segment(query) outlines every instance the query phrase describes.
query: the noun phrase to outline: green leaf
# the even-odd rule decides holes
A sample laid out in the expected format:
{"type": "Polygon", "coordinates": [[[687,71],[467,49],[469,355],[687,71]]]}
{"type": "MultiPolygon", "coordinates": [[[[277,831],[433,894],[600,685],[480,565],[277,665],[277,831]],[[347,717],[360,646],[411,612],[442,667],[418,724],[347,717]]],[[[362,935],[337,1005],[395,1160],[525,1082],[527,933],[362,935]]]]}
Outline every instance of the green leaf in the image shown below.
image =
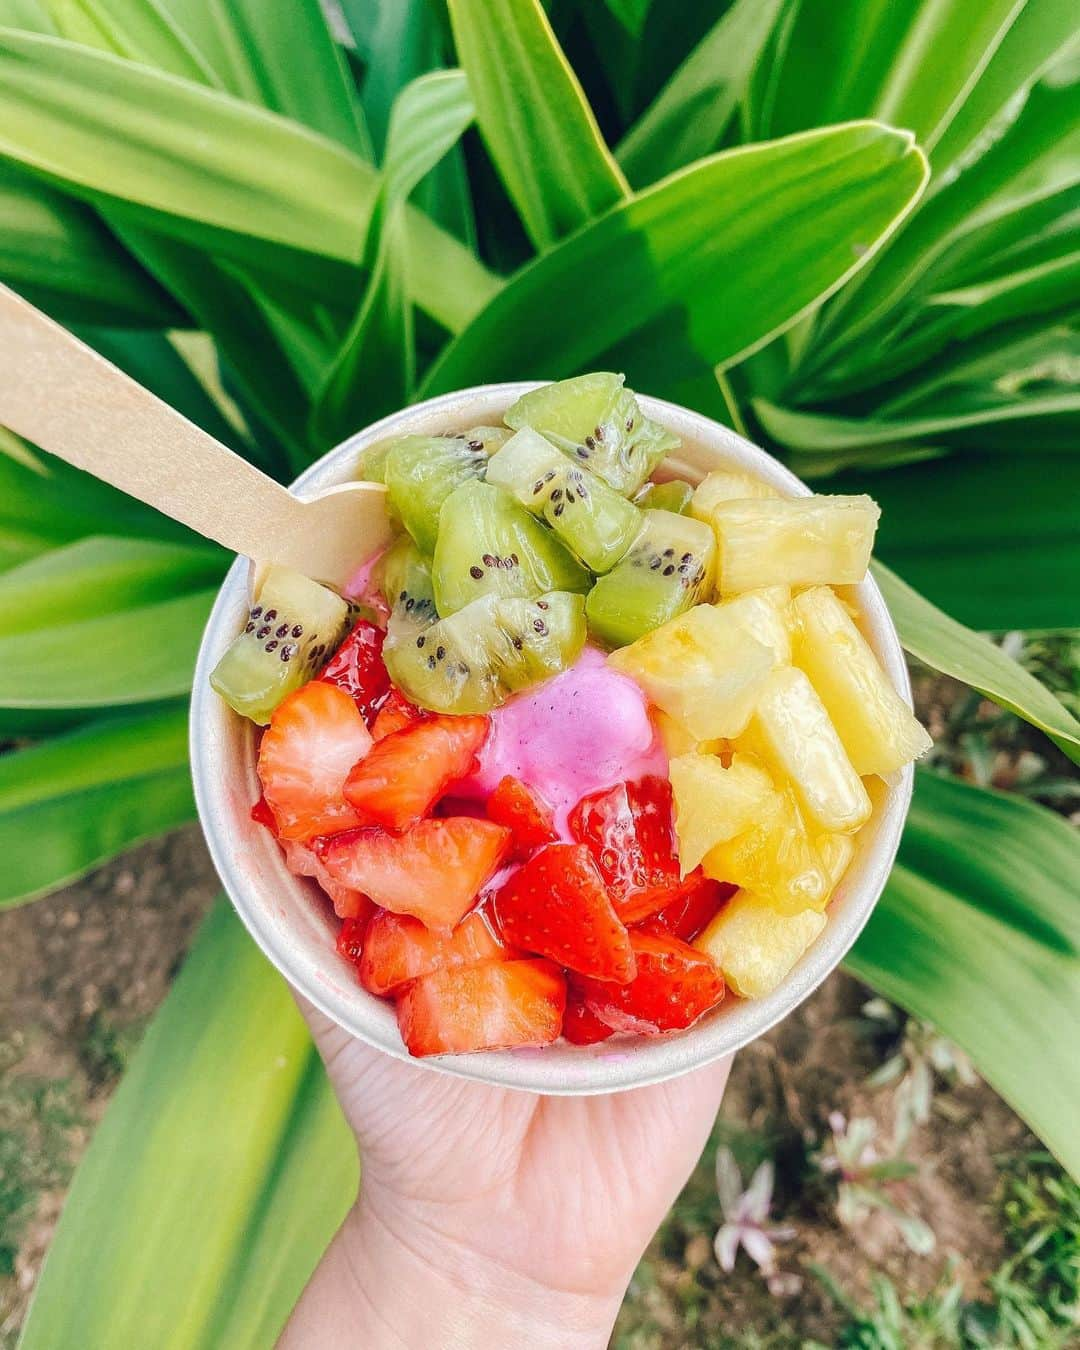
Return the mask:
{"type": "Polygon", "coordinates": [[[153,327],[182,326],[188,321],[184,313],[120,245],[92,210],[7,164],[0,161],[0,278],[63,323],[83,322],[126,327],[147,326],[153,327]]]}
{"type": "Polygon", "coordinates": [[[29,900],[76,879],[108,858],[140,842],[180,826],[196,816],[188,765],[187,703],[130,717],[95,721],[74,732],[0,756],[0,848],[5,861],[0,883],[0,908],[29,900]]]}
{"type": "Polygon", "coordinates": [[[71,41],[111,52],[127,59],[167,70],[181,77],[222,87],[203,56],[155,0],[49,0],[49,8],[57,35],[71,41]]]}
{"type": "Polygon", "coordinates": [[[459,58],[469,80],[480,133],[528,233],[538,250],[547,248],[625,197],[629,189],[603,138],[583,92],[552,31],[539,0],[450,0],[449,9],[459,58]]]}
{"type": "Polygon", "coordinates": [[[820,490],[841,493],[869,492],[883,507],[874,553],[928,599],[964,624],[979,630],[1005,631],[1080,627],[1080,595],[1062,580],[1080,574],[1080,532],[1076,527],[1076,504],[1080,497],[1080,457],[1054,453],[1040,455],[1030,452],[1018,457],[957,455],[888,472],[849,474],[827,480],[820,490]]]}
{"type": "Polygon", "coordinates": [[[921,772],[897,863],[880,902],[846,962],[853,972],[917,1016],[929,1020],[970,1054],[984,1077],[1018,1111],[1070,1172],[1080,1178],[1080,1134],[1076,1131],[1075,1044],[1072,1031],[1080,1022],[1080,912],[1075,902],[1080,883],[1080,835],[1052,812],[1029,802],[921,772]]]}
{"type": "Polygon", "coordinates": [[[308,1035],[287,990],[224,901],[220,901],[200,930],[192,951],[124,1077],[75,1177],[23,1331],[21,1350],[166,1345],[172,1350],[264,1350],[273,1344],[311,1271],[356,1194],[357,1155],[308,1035]]]}
{"type": "Polygon", "coordinates": [[[605,0],[607,7],[629,33],[635,37],[640,37],[653,0],[605,0]]]}
{"type": "MultiPolygon", "coordinates": [[[[177,697],[188,691],[201,636],[216,592],[215,588],[190,592],[173,598],[83,619],[76,612],[52,617],[52,622],[31,631],[0,637],[0,725],[4,725],[6,711],[37,713],[146,704],[177,697]]],[[[5,579],[10,582],[17,573],[8,572],[5,579]]]]}
{"type": "Polygon", "coordinates": [[[519,272],[436,362],[422,389],[427,395],[483,381],[529,377],[555,378],[615,361],[647,387],[700,376],[700,363],[729,365],[763,344],[837,287],[872,255],[916,200],[925,181],[925,161],[906,135],[868,122],[807,133],[778,142],[722,153],[674,175],[610,211],[519,272]]]}
{"type": "MultiPolygon", "coordinates": [[[[292,0],[287,4],[266,4],[264,0],[229,0],[228,4],[203,0],[158,0],[203,58],[220,87],[240,98],[261,105],[305,125],[370,160],[371,147],[354,86],[341,51],[334,40],[318,0],[292,0]]],[[[112,5],[140,8],[148,0],[108,0],[112,5]]]]}
{"type": "MultiPolygon", "coordinates": [[[[109,207],[114,223],[123,209],[129,223],[163,232],[246,266],[273,267],[296,285],[310,285],[326,302],[340,304],[343,278],[359,265],[364,235],[380,184],[376,171],[359,156],[296,123],[214,91],[93,50],[47,37],[4,29],[0,31],[0,154],[59,182],[75,194],[109,207]]],[[[463,245],[411,207],[407,215],[410,260],[417,303],[452,331],[457,331],[489,300],[500,284],[463,245]]]]}
{"type": "Polygon", "coordinates": [[[905,649],[928,666],[971,686],[987,697],[1046,733],[1072,761],[1080,763],[1080,724],[1044,686],[1001,649],[942,612],[883,565],[875,562],[871,566],[905,649]]]}
{"type": "Polygon", "coordinates": [[[726,129],[742,98],[785,0],[736,0],[685,60],[641,118],[630,129],[616,148],[616,157],[631,183],[641,187],[716,150],[726,129]]]}
{"type": "Polygon", "coordinates": [[[229,556],[213,546],[189,546],[146,540],[99,536],[83,539],[62,548],[51,550],[0,576],[0,638],[50,628],[59,617],[82,619],[166,600],[182,592],[206,587],[220,581],[229,556]]]}
{"type": "Polygon", "coordinates": [[[473,108],[462,71],[438,71],[416,78],[398,95],[391,114],[382,169],[383,183],[365,247],[370,279],[355,320],[322,390],[315,416],[317,434],[332,442],[399,408],[411,395],[416,372],[411,301],[408,291],[403,209],[407,198],[426,174],[455,145],[472,120],[473,108]]]}

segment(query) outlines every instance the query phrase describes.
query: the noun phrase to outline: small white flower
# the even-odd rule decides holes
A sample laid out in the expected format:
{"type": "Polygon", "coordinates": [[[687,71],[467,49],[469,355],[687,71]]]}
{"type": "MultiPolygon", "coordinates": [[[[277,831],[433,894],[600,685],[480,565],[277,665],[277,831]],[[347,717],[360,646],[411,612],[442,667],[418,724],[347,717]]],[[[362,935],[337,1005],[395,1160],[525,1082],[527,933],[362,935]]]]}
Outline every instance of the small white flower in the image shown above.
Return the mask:
{"type": "Polygon", "coordinates": [[[717,1260],[723,1270],[730,1273],[734,1268],[740,1245],[767,1279],[771,1291],[775,1281],[781,1289],[789,1288],[792,1277],[781,1277],[777,1271],[775,1243],[792,1240],[796,1233],[792,1226],[769,1224],[774,1182],[774,1168],[770,1160],[763,1161],[754,1173],[749,1185],[744,1190],[740,1171],[731,1150],[724,1148],[718,1151],[716,1163],[717,1192],[725,1221],[717,1233],[714,1242],[717,1260]]]}

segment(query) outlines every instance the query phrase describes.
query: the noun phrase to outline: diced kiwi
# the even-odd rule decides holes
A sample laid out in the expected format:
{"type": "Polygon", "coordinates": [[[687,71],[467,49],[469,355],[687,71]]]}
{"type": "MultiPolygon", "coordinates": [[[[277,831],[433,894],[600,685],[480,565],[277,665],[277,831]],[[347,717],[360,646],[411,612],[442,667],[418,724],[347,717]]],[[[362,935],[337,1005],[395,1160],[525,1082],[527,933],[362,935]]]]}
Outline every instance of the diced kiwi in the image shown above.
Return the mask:
{"type": "Polygon", "coordinates": [[[643,529],[622,561],[609,573],[597,581],[587,599],[586,612],[591,631],[615,648],[627,645],[709,597],[713,587],[716,545],[711,529],[701,521],[662,510],[646,510],[643,529]]]}
{"type": "Polygon", "coordinates": [[[634,502],[641,509],[661,509],[677,514],[687,514],[695,492],[690,484],[681,479],[674,479],[660,484],[649,483],[635,496],[634,502]]]}
{"type": "Polygon", "coordinates": [[[540,387],[522,396],[505,414],[506,425],[518,430],[527,425],[542,434],[605,481],[621,495],[630,496],[649,478],[667,452],[680,445],[677,437],[644,415],[632,391],[624,387],[624,375],[607,372],[596,372],[540,387]]]}
{"type": "Polygon", "coordinates": [[[437,619],[432,581],[430,560],[424,557],[409,536],[402,536],[391,547],[380,561],[381,583],[384,597],[392,609],[387,632],[411,633],[415,635],[437,619]]]}
{"type": "Polygon", "coordinates": [[[591,577],[545,526],[536,521],[513,497],[495,485],[474,481],[459,486],[443,503],[432,571],[435,598],[439,616],[446,617],[486,594],[533,597],[552,591],[587,591],[591,577]]]}
{"type": "Polygon", "coordinates": [[[357,463],[356,477],[358,481],[385,484],[385,469],[387,458],[397,442],[393,440],[386,440],[369,447],[362,452],[357,463]]]}
{"type": "Polygon", "coordinates": [[[313,677],[340,644],[349,620],[348,603],[329,589],[284,566],[269,569],[249,611],[243,631],[232,642],[209,677],[212,687],[235,711],[259,724],[266,724],[275,708],[286,696],[313,677]]]}
{"type": "Polygon", "coordinates": [[[434,711],[463,714],[488,711],[504,702],[512,693],[556,674],[576,661],[586,636],[583,596],[566,593],[553,593],[532,599],[486,595],[443,619],[430,623],[421,632],[407,631],[393,621],[383,650],[388,669],[396,685],[417,704],[434,711]]]}
{"type": "Polygon", "coordinates": [[[490,459],[486,480],[505,489],[533,514],[542,515],[562,541],[595,572],[607,572],[624,554],[642,525],[638,509],[588,470],[579,466],[539,433],[525,426],[490,459]]]}
{"type": "MultiPolygon", "coordinates": [[[[484,476],[488,458],[510,435],[506,428],[478,427],[457,435],[403,437],[392,443],[385,454],[382,470],[392,507],[422,550],[429,555],[434,550],[441,506],[453,490],[464,483],[484,476]]],[[[377,461],[372,470],[378,471],[377,461]]]]}

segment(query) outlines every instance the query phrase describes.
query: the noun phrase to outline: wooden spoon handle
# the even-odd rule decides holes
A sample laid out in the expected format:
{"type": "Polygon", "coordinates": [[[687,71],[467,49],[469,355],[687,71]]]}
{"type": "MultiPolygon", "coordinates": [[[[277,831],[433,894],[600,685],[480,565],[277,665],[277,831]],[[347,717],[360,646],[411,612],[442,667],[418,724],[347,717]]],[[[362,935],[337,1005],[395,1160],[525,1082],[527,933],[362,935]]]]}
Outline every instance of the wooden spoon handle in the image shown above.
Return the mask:
{"type": "Polygon", "coordinates": [[[0,284],[0,423],[38,446],[152,506],[234,552],[269,561],[267,543],[278,532],[303,534],[302,501],[174,410],[8,288],[0,284]]]}

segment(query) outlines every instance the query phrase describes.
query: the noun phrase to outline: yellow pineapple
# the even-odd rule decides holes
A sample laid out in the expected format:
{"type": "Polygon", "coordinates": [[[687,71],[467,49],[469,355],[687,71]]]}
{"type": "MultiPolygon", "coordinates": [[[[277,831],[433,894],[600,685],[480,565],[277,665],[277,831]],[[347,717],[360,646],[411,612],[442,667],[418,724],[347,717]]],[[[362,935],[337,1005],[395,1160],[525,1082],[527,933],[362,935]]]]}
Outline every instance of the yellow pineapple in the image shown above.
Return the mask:
{"type": "Polygon", "coordinates": [[[732,500],[774,498],[780,495],[777,489],[751,474],[733,470],[718,470],[707,474],[694,492],[688,513],[697,519],[710,524],[713,508],[720,503],[732,500]]]}
{"type": "Polygon", "coordinates": [[[749,635],[737,618],[712,605],[700,605],[673,619],[631,644],[612,653],[608,659],[612,666],[636,681],[653,703],[681,725],[698,741],[735,737],[746,727],[763,684],[775,661],[772,652],[749,635]]]}
{"type": "Polygon", "coordinates": [[[704,857],[704,872],[714,880],[729,882],[757,893],[784,912],[797,912],[807,908],[824,909],[830,893],[830,881],[813,840],[809,837],[790,789],[774,787],[772,794],[762,804],[752,825],[740,834],[716,844],[704,857]]]}
{"type": "Polygon", "coordinates": [[[830,833],[819,836],[815,842],[818,853],[829,882],[830,897],[845,873],[854,854],[854,842],[850,835],[839,833],[830,833]]]}
{"type": "Polygon", "coordinates": [[[720,755],[728,750],[728,743],[723,737],[699,742],[685,726],[658,708],[655,708],[652,715],[669,760],[695,751],[702,754],[720,755]]]}
{"type": "Polygon", "coordinates": [[[799,595],[792,606],[796,621],[794,637],[794,662],[808,675],[832,721],[855,771],[860,775],[888,775],[930,749],[932,741],[888,679],[867,642],[838,597],[827,587],[816,587],[799,595]]]}
{"type": "Polygon", "coordinates": [[[790,664],[792,657],[791,632],[792,620],[790,588],[783,586],[771,586],[748,591],[724,602],[718,608],[736,617],[751,637],[771,650],[776,664],[790,664]]]}
{"type": "Polygon", "coordinates": [[[717,914],[693,944],[712,959],[736,994],[749,998],[763,997],[778,987],[827,924],[825,915],[810,909],[794,914],[781,914],[765,899],[748,891],[739,891],[717,914]]]}
{"type": "Polygon", "coordinates": [[[752,756],[736,753],[727,769],[715,755],[692,752],[671,760],[669,774],[674,796],[680,865],[683,876],[692,871],[715,845],[747,830],[776,793],[769,775],[752,756]]]}
{"type": "Polygon", "coordinates": [[[772,585],[800,586],[856,583],[865,577],[880,510],[869,496],[813,496],[793,499],[779,498],[720,502],[714,505],[709,515],[718,543],[718,585],[723,596],[772,585]]]}
{"type": "Polygon", "coordinates": [[[761,688],[752,720],[743,741],[743,747],[757,753],[777,776],[790,782],[806,814],[820,830],[846,832],[856,829],[871,815],[871,803],[861,779],[855,771],[821,701],[803,670],[791,666],[773,669],[761,688]]]}

